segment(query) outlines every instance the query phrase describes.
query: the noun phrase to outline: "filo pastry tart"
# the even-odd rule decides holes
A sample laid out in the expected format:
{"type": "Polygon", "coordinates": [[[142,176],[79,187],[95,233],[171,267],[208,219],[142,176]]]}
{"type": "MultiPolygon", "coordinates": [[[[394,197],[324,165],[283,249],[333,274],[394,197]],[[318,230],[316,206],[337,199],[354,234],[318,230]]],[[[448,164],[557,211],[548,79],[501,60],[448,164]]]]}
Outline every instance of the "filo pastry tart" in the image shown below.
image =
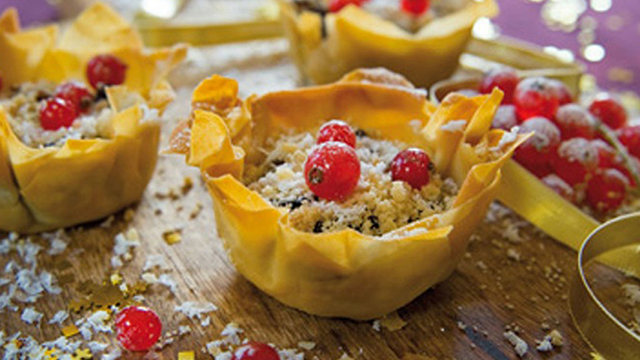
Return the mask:
{"type": "Polygon", "coordinates": [[[102,218],[138,200],[141,196],[155,168],[160,130],[159,115],[175,95],[164,77],[186,56],[186,47],[181,44],[169,49],[146,51],[138,33],[105,4],[97,3],[81,14],[58,40],[58,27],[53,25],[26,30],[21,30],[15,9],[6,10],[0,18],[0,74],[3,83],[0,95],[0,230],[29,233],[74,225],[102,218]],[[107,86],[107,82],[95,84],[96,75],[87,74],[88,64],[98,56],[117,62],[126,75],[117,86],[107,86]],[[85,97],[73,103],[77,110],[69,104],[75,95],[85,97]],[[70,121],[62,127],[59,122],[66,119],[70,121]]]}
{"type": "Polygon", "coordinates": [[[452,93],[437,109],[426,100],[424,92],[415,88],[401,76],[382,70],[358,70],[333,84],[296,90],[276,92],[244,100],[237,98],[238,86],[234,80],[217,76],[205,80],[194,90],[192,116],[176,128],[172,136],[170,152],[185,154],[187,163],[200,168],[214,203],[218,233],[238,271],[263,291],[288,305],[312,314],[362,320],[376,318],[399,308],[450,275],[463,255],[469,238],[495,195],[500,181],[500,169],[526,136],[490,129],[492,118],[503,96],[498,90],[490,95],[469,98],[452,93]],[[321,125],[332,119],[341,119],[354,129],[359,138],[354,150],[361,162],[359,183],[349,197],[335,202],[311,194],[302,179],[300,165],[312,150],[327,144],[343,149],[347,145],[331,142],[316,146],[314,136],[321,125]],[[385,162],[395,152],[407,148],[426,152],[432,161],[431,183],[417,190],[402,182],[390,180],[385,162]],[[405,202],[427,205],[421,213],[405,217],[407,209],[399,203],[377,210],[375,203],[392,202],[395,195],[406,196],[405,202]]]}
{"type": "Polygon", "coordinates": [[[494,0],[441,0],[432,2],[432,8],[436,8],[442,2],[441,11],[432,10],[414,19],[411,15],[399,14],[399,1],[386,1],[398,7],[398,11],[389,12],[376,5],[384,0],[351,1],[361,3],[360,7],[352,4],[333,12],[327,10],[328,1],[316,0],[278,0],[284,25],[290,45],[290,52],[303,78],[319,85],[336,81],[348,72],[361,67],[384,67],[404,75],[416,85],[427,87],[450,76],[458,66],[458,60],[471,37],[471,31],[475,21],[482,17],[492,17],[498,14],[498,7],[494,0]],[[450,7],[443,6],[450,2],[456,4],[450,7]]]}

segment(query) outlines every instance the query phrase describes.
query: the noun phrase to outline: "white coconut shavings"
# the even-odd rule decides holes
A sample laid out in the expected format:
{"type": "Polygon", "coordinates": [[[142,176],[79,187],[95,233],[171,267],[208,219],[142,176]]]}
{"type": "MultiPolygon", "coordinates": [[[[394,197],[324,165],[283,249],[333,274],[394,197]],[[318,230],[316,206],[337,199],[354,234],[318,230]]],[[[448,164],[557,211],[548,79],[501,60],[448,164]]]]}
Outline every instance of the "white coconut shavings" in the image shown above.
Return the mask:
{"type": "Polygon", "coordinates": [[[154,284],[158,282],[158,279],[156,275],[152,273],[146,272],[141,275],[142,280],[148,284],[154,284]]]}
{"type": "Polygon", "coordinates": [[[244,331],[236,323],[230,322],[232,323],[227,324],[225,328],[222,330],[221,335],[225,338],[224,341],[228,344],[239,345],[241,342],[240,336],[244,331]]]}
{"type": "Polygon", "coordinates": [[[165,286],[174,294],[178,293],[177,292],[177,284],[169,274],[161,274],[158,278],[157,283],[161,285],[165,286]]]}
{"type": "Polygon", "coordinates": [[[208,316],[204,318],[200,323],[200,324],[202,327],[206,327],[210,325],[211,321],[211,318],[208,316]]]}
{"type": "Polygon", "coordinates": [[[152,269],[156,267],[162,270],[167,270],[171,269],[167,263],[166,258],[165,260],[164,256],[155,254],[156,255],[150,255],[148,256],[143,268],[143,271],[147,271],[152,269]]]}
{"type": "Polygon", "coordinates": [[[37,311],[32,307],[28,307],[23,310],[21,317],[21,320],[30,325],[35,323],[39,323],[41,320],[43,316],[43,314],[37,311]]]}
{"type": "Polygon", "coordinates": [[[94,332],[111,333],[113,332],[111,326],[106,323],[110,318],[110,314],[106,311],[97,311],[89,316],[88,318],[78,320],[75,324],[84,340],[88,341],[92,340],[93,334],[94,332]]]}
{"type": "Polygon", "coordinates": [[[20,289],[29,295],[36,295],[41,293],[44,289],[44,288],[40,281],[40,278],[33,269],[22,269],[17,272],[16,277],[16,283],[20,289]]]}
{"type": "Polygon", "coordinates": [[[372,326],[373,330],[380,332],[381,330],[381,324],[379,319],[377,319],[373,321],[372,326]]]}
{"type": "Polygon", "coordinates": [[[191,327],[187,325],[180,325],[179,328],[178,335],[182,336],[183,335],[191,333],[192,331],[191,327]]]}
{"type": "Polygon", "coordinates": [[[231,352],[227,351],[223,352],[222,352],[216,355],[215,356],[215,360],[231,360],[233,359],[233,355],[231,352]]]}
{"type": "Polygon", "coordinates": [[[63,229],[58,230],[58,231],[50,233],[43,233],[42,236],[45,239],[49,241],[50,245],[48,252],[47,250],[48,255],[54,256],[63,253],[66,249],[70,240],[68,236],[63,229]]]}
{"type": "Polygon", "coordinates": [[[297,351],[299,350],[293,349],[285,349],[283,350],[278,350],[278,356],[279,354],[281,360],[304,360],[305,356],[304,353],[297,351]]]}
{"type": "Polygon", "coordinates": [[[307,350],[309,351],[314,349],[316,347],[316,343],[315,342],[307,341],[301,341],[299,342],[298,343],[298,347],[302,349],[307,350]]]}
{"type": "Polygon", "coordinates": [[[117,268],[122,267],[125,261],[129,261],[132,257],[131,251],[136,247],[140,245],[138,231],[132,228],[125,233],[119,233],[115,238],[115,244],[113,250],[113,255],[111,259],[111,263],[112,267],[117,268]]]}
{"type": "Polygon", "coordinates": [[[188,301],[174,307],[174,311],[183,313],[186,316],[191,319],[197,318],[201,321],[204,321],[206,314],[217,310],[217,307],[213,304],[209,302],[204,302],[188,301]]]}
{"type": "Polygon", "coordinates": [[[528,344],[521,338],[513,332],[512,331],[508,331],[503,333],[503,335],[508,342],[513,346],[516,353],[519,357],[524,357],[528,350],[528,344]]]}
{"type": "Polygon", "coordinates": [[[11,283],[12,280],[8,278],[0,278],[0,287],[8,284],[11,283]]]}
{"type": "Polygon", "coordinates": [[[16,246],[16,250],[25,264],[34,266],[33,265],[37,264],[37,256],[42,248],[40,245],[34,243],[28,238],[25,242],[19,242],[16,246]]]}
{"type": "Polygon", "coordinates": [[[101,353],[107,349],[109,345],[107,343],[103,343],[95,341],[90,341],[87,345],[92,354],[94,354],[101,353]]]}
{"type": "Polygon", "coordinates": [[[632,284],[623,284],[622,288],[624,295],[627,299],[627,303],[631,306],[635,306],[636,304],[640,304],[640,286],[632,284]]]}
{"type": "Polygon", "coordinates": [[[62,310],[59,311],[50,319],[49,324],[62,324],[67,318],[68,320],[69,315],[66,311],[62,310]]]}
{"type": "Polygon", "coordinates": [[[122,354],[122,353],[121,349],[117,348],[115,349],[109,353],[105,354],[102,355],[101,360],[115,360],[120,358],[122,354]]]}
{"type": "Polygon", "coordinates": [[[13,304],[12,300],[15,294],[17,287],[17,286],[13,284],[9,286],[8,290],[1,294],[0,297],[0,311],[3,311],[4,309],[8,309],[12,311],[17,311],[18,308],[13,304]]]}
{"type": "Polygon", "coordinates": [[[7,255],[11,249],[11,243],[8,239],[4,239],[0,241],[0,254],[7,255]]]}
{"type": "Polygon", "coordinates": [[[445,124],[440,127],[441,130],[449,132],[459,132],[463,131],[468,121],[464,120],[451,120],[445,124]]]}

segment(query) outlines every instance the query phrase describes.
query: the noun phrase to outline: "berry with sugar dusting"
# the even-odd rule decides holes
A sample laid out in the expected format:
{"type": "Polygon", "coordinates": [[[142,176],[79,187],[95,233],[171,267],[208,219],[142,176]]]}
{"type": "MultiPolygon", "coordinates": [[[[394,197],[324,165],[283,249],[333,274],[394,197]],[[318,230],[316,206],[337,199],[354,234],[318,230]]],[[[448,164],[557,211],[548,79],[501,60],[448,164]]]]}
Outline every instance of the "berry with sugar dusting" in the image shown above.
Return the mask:
{"type": "Polygon", "coordinates": [[[636,125],[634,126],[627,126],[623,127],[618,130],[618,137],[620,141],[627,149],[629,153],[636,157],[640,157],[640,125],[636,125]]]}
{"type": "Polygon", "coordinates": [[[99,89],[105,86],[119,85],[124,83],[128,66],[121,60],[113,55],[106,54],[104,55],[98,55],[94,57],[87,63],[86,74],[88,81],[94,89],[99,89]]]}
{"type": "Polygon", "coordinates": [[[561,131],[562,139],[569,139],[577,137],[580,137],[588,139],[593,139],[596,134],[596,121],[588,111],[578,104],[566,104],[559,108],[555,117],[556,123],[561,131]]]}
{"type": "Polygon", "coordinates": [[[528,139],[517,149],[514,156],[517,161],[538,177],[543,177],[550,173],[553,160],[555,156],[557,147],[560,143],[560,132],[556,125],[548,119],[541,117],[534,117],[523,122],[518,133],[525,134],[533,132],[533,136],[528,139]]]}
{"type": "Polygon", "coordinates": [[[612,129],[618,129],[626,125],[627,121],[627,113],[623,106],[617,101],[607,94],[599,94],[594,100],[589,107],[589,111],[597,118],[612,129]]]}
{"type": "Polygon", "coordinates": [[[572,186],[583,183],[588,180],[588,177],[594,172],[598,165],[599,159],[599,153],[597,147],[589,140],[582,138],[573,138],[562,143],[558,149],[557,155],[555,160],[554,167],[556,174],[572,186]]]}
{"type": "Polygon", "coordinates": [[[415,16],[421,16],[429,10],[430,4],[430,0],[401,0],[401,9],[405,12],[415,16]]]}
{"type": "Polygon", "coordinates": [[[336,201],[342,201],[349,197],[355,189],[358,183],[360,175],[360,163],[354,149],[346,144],[339,142],[326,142],[314,148],[306,160],[304,173],[306,184],[313,193],[322,199],[336,201]]]}
{"type": "Polygon", "coordinates": [[[628,184],[627,178],[620,172],[615,169],[605,169],[596,173],[589,181],[586,191],[586,197],[587,201],[592,208],[603,213],[612,211],[620,207],[624,201],[626,195],[628,184]]]}
{"type": "Polygon", "coordinates": [[[241,346],[235,351],[231,360],[279,360],[281,359],[277,351],[272,347],[267,344],[256,342],[250,342],[241,346]]]}
{"type": "Polygon", "coordinates": [[[558,80],[554,79],[549,79],[550,84],[558,99],[560,106],[568,104],[573,102],[573,98],[571,94],[566,85],[562,82],[558,80]]]}
{"type": "Polygon", "coordinates": [[[54,131],[64,127],[70,127],[78,116],[78,111],[73,104],[64,99],[56,97],[53,97],[46,100],[40,110],[40,121],[41,125],[44,130],[54,131]]]}
{"type": "Polygon", "coordinates": [[[430,172],[431,162],[429,157],[423,150],[416,148],[410,148],[400,152],[395,156],[390,165],[391,174],[394,181],[403,181],[410,185],[413,189],[420,189],[429,183],[430,179],[430,172]]]}
{"type": "Polygon", "coordinates": [[[574,189],[561,178],[554,174],[550,174],[541,179],[542,182],[558,194],[565,199],[570,202],[576,202],[576,194],[574,189]]]}
{"type": "Polygon", "coordinates": [[[66,82],[59,86],[56,90],[56,96],[64,99],[72,104],[76,107],[79,112],[85,112],[90,106],[93,99],[93,95],[91,93],[88,88],[81,84],[76,82],[66,82]]]}
{"type": "Polygon", "coordinates": [[[117,316],[115,322],[117,339],[124,348],[133,351],[145,351],[152,347],[160,337],[162,329],[162,324],[159,318],[155,312],[148,308],[139,306],[129,306],[120,311],[117,316]]]}
{"type": "Polygon", "coordinates": [[[521,120],[526,120],[533,117],[544,117],[550,119],[554,117],[559,105],[559,100],[555,89],[548,79],[540,77],[531,77],[520,81],[515,91],[513,101],[516,107],[517,114],[521,120]]]}
{"type": "Polygon", "coordinates": [[[356,136],[354,132],[350,126],[346,123],[342,121],[338,120],[333,120],[324,124],[320,129],[318,133],[317,140],[317,144],[320,144],[331,141],[341,142],[346,144],[354,148],[356,147],[356,136]]]}
{"type": "Polygon", "coordinates": [[[504,95],[502,102],[504,104],[511,104],[513,101],[513,96],[516,88],[519,82],[519,78],[515,70],[508,68],[496,68],[488,72],[484,77],[479,86],[479,91],[484,94],[490,94],[496,87],[503,91],[504,95]]]}
{"type": "Polygon", "coordinates": [[[492,127],[494,128],[501,129],[507,131],[511,130],[513,127],[518,125],[518,120],[515,109],[515,105],[501,105],[496,112],[496,113],[492,122],[492,127]]]}

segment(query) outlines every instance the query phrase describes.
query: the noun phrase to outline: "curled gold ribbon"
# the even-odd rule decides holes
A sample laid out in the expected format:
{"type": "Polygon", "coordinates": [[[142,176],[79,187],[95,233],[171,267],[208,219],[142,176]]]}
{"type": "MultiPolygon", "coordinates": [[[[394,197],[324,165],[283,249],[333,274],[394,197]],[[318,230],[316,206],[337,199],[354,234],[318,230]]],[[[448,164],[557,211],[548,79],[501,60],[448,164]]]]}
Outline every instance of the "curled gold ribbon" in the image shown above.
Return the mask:
{"type": "MultiPolygon", "coordinates": [[[[580,248],[578,259],[578,275],[571,285],[569,302],[572,316],[575,324],[587,342],[600,354],[607,359],[630,360],[640,358],[640,336],[627,327],[610,312],[598,298],[590,287],[584,272],[584,267],[589,263],[602,255],[621,249],[640,244],[640,212],[623,216],[610,221],[600,226],[589,235],[580,248]]],[[[636,251],[626,251],[613,257],[620,259],[624,263],[618,263],[618,267],[624,266],[626,271],[638,276],[640,268],[639,256],[636,251]]]]}

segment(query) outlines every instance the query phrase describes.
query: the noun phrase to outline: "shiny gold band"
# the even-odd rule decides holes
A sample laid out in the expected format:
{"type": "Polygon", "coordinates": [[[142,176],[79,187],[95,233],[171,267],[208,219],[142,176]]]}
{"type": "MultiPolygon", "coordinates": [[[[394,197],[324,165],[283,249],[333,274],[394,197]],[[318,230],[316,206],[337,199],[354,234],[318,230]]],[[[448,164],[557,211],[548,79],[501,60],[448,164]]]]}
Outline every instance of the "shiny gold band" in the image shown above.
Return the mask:
{"type": "MultiPolygon", "coordinates": [[[[600,256],[615,250],[640,245],[640,213],[633,213],[615,219],[599,227],[589,235],[580,249],[578,265],[578,275],[571,285],[569,302],[573,319],[576,325],[583,336],[594,349],[604,357],[611,360],[630,360],[640,358],[640,337],[616,318],[601,302],[590,287],[585,275],[584,268],[587,264],[600,256]]],[[[637,276],[640,272],[640,254],[636,251],[627,251],[616,255],[621,261],[617,267],[624,266],[626,271],[637,276]]]]}

